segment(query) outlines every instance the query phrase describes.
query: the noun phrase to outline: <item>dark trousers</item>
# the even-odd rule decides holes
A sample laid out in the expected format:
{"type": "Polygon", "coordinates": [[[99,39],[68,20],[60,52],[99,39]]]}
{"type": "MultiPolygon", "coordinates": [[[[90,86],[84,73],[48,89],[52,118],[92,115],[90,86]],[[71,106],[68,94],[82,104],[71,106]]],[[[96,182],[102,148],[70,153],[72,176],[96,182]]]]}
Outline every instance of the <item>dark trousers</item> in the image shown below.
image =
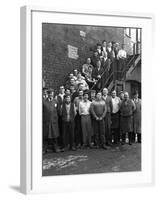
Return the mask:
{"type": "Polygon", "coordinates": [[[55,151],[58,149],[58,145],[57,138],[53,138],[55,139],[48,139],[46,144],[45,151],[47,152],[48,149],[55,151]]]}
{"type": "Polygon", "coordinates": [[[62,125],[63,131],[63,147],[66,148],[67,148],[69,145],[71,149],[74,145],[74,122],[70,121],[69,122],[65,121],[63,121],[63,127],[62,125]]]}
{"type": "Polygon", "coordinates": [[[62,136],[63,132],[62,131],[62,118],[60,115],[58,118],[59,134],[58,141],[59,146],[62,146],[62,139],[63,141],[62,136]]]}
{"type": "Polygon", "coordinates": [[[141,133],[137,133],[137,142],[140,143],[141,143],[141,133]]]}
{"type": "Polygon", "coordinates": [[[78,112],[75,118],[75,128],[74,133],[75,131],[75,143],[78,147],[78,145],[82,145],[82,135],[81,120],[81,116],[79,114],[78,112]]]}
{"type": "MultiPolygon", "coordinates": [[[[128,132],[129,145],[130,144],[132,144],[132,132],[128,132]]],[[[125,143],[126,137],[126,133],[122,133],[122,143],[125,143]]]]}
{"type": "Polygon", "coordinates": [[[90,115],[85,115],[81,116],[81,121],[82,131],[83,145],[89,145],[89,146],[91,145],[91,141],[92,129],[91,119],[90,115]]]}
{"type": "Polygon", "coordinates": [[[120,129],[118,128],[113,128],[111,131],[111,133],[114,139],[114,144],[118,144],[120,141],[120,129]]]}
{"type": "Polygon", "coordinates": [[[135,142],[135,139],[136,133],[132,132],[132,142],[135,142]]]}
{"type": "Polygon", "coordinates": [[[105,124],[104,119],[102,120],[94,120],[94,125],[95,131],[94,129],[95,137],[95,145],[100,146],[100,145],[104,145],[105,143],[105,124]]]}
{"type": "Polygon", "coordinates": [[[108,112],[106,115],[105,120],[105,133],[106,143],[107,145],[112,143],[112,139],[111,128],[111,113],[108,112]]]}

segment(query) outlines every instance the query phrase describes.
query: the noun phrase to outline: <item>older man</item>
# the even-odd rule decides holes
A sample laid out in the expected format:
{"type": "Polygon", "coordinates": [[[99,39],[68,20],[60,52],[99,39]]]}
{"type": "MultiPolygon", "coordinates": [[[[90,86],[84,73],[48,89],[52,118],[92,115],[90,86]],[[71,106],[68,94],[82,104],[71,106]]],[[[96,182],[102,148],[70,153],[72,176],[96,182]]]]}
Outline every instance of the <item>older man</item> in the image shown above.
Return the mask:
{"type": "Polygon", "coordinates": [[[111,97],[112,103],[112,107],[111,122],[112,122],[111,127],[112,134],[114,137],[114,144],[118,144],[120,141],[120,137],[119,122],[119,114],[120,102],[121,102],[119,97],[116,96],[116,91],[114,91],[116,90],[112,91],[112,99],[111,97]]]}
{"type": "Polygon", "coordinates": [[[107,145],[111,145],[112,143],[111,127],[111,113],[113,108],[111,107],[113,107],[111,98],[112,97],[108,96],[108,89],[106,88],[104,88],[102,93],[103,93],[102,99],[105,101],[107,109],[107,112],[105,118],[105,129],[106,143],[107,145]]]}
{"type": "Polygon", "coordinates": [[[92,73],[92,78],[94,78],[97,82],[94,88],[94,89],[98,91],[102,88],[103,84],[103,79],[102,75],[104,70],[103,69],[101,66],[101,62],[99,59],[96,64],[97,67],[95,68],[94,69],[92,73]]]}
{"type": "Polygon", "coordinates": [[[129,141],[129,145],[133,144],[132,143],[132,139],[133,125],[133,114],[136,108],[134,101],[133,102],[130,98],[129,100],[129,96],[128,92],[125,92],[124,95],[124,99],[121,103],[120,110],[120,125],[122,136],[122,144],[125,144],[125,139],[126,133],[128,133],[129,141]]]}

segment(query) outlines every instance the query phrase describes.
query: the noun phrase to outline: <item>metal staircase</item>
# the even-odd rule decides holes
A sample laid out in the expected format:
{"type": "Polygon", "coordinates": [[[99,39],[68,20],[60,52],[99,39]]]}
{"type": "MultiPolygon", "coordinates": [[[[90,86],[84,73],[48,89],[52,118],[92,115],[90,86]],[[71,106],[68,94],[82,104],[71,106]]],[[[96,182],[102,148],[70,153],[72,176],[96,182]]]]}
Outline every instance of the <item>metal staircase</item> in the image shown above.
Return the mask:
{"type": "MultiPolygon", "coordinates": [[[[132,73],[138,65],[139,64],[141,64],[141,55],[139,54],[136,54],[132,55],[127,58],[125,70],[124,68],[123,71],[117,71],[116,69],[110,68],[109,72],[108,69],[105,69],[101,76],[101,78],[105,79],[104,83],[103,84],[103,88],[102,86],[101,91],[104,87],[108,88],[109,91],[116,90],[118,91],[118,89],[123,90],[125,89],[125,82],[128,77],[131,76],[132,73]],[[120,73],[121,73],[121,77],[119,80],[117,74],[120,73]],[[104,77],[108,76],[107,77],[107,78],[104,77]]],[[[91,90],[92,89],[95,88],[95,87],[99,80],[92,86],[91,90]]]]}

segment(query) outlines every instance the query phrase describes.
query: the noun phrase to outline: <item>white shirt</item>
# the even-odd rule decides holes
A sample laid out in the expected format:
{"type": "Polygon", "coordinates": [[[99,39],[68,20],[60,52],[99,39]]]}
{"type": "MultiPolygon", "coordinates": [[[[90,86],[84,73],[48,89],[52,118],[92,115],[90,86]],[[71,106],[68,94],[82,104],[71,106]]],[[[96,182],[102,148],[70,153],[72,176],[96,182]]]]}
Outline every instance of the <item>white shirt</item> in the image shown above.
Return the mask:
{"type": "Polygon", "coordinates": [[[66,109],[67,117],[67,121],[70,121],[70,108],[71,104],[66,104],[66,109]]]}
{"type": "Polygon", "coordinates": [[[81,101],[79,104],[79,114],[82,115],[89,115],[90,113],[90,109],[91,103],[88,99],[85,103],[85,101],[81,101]]]}
{"type": "Polygon", "coordinates": [[[119,111],[120,99],[119,97],[114,97],[116,98],[112,98],[112,102],[113,108],[112,113],[117,113],[119,111]]]}
{"type": "Polygon", "coordinates": [[[126,58],[127,56],[126,51],[122,49],[120,50],[119,51],[117,57],[118,58],[126,58]]]}

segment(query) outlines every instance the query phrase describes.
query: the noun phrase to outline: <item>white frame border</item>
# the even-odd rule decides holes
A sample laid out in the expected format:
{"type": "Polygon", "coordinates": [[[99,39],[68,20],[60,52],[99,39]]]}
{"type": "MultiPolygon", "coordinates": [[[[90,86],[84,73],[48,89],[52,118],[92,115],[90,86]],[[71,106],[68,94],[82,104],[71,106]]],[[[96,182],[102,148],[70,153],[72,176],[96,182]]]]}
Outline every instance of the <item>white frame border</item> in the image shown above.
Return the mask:
{"type": "MultiPolygon", "coordinates": [[[[32,75],[32,57],[31,59],[32,50],[31,23],[31,15],[32,11],[48,12],[59,13],[80,14],[105,16],[109,16],[134,18],[138,18],[151,19],[152,21],[152,27],[154,31],[154,15],[149,13],[139,13],[121,12],[117,12],[98,10],[99,11],[91,10],[85,10],[75,9],[71,11],[67,9],[52,8],[33,6],[25,6],[21,8],[21,63],[20,61],[21,67],[21,83],[20,81],[21,89],[21,150],[21,157],[20,155],[21,161],[21,171],[20,178],[21,192],[26,194],[35,192],[32,187],[32,130],[32,75]]],[[[152,183],[149,184],[151,185],[154,183],[155,177],[155,173],[153,170],[152,175],[152,183]]],[[[152,164],[154,167],[154,157],[152,154],[152,164]]],[[[154,153],[154,141],[152,141],[152,148],[154,153]]]]}

